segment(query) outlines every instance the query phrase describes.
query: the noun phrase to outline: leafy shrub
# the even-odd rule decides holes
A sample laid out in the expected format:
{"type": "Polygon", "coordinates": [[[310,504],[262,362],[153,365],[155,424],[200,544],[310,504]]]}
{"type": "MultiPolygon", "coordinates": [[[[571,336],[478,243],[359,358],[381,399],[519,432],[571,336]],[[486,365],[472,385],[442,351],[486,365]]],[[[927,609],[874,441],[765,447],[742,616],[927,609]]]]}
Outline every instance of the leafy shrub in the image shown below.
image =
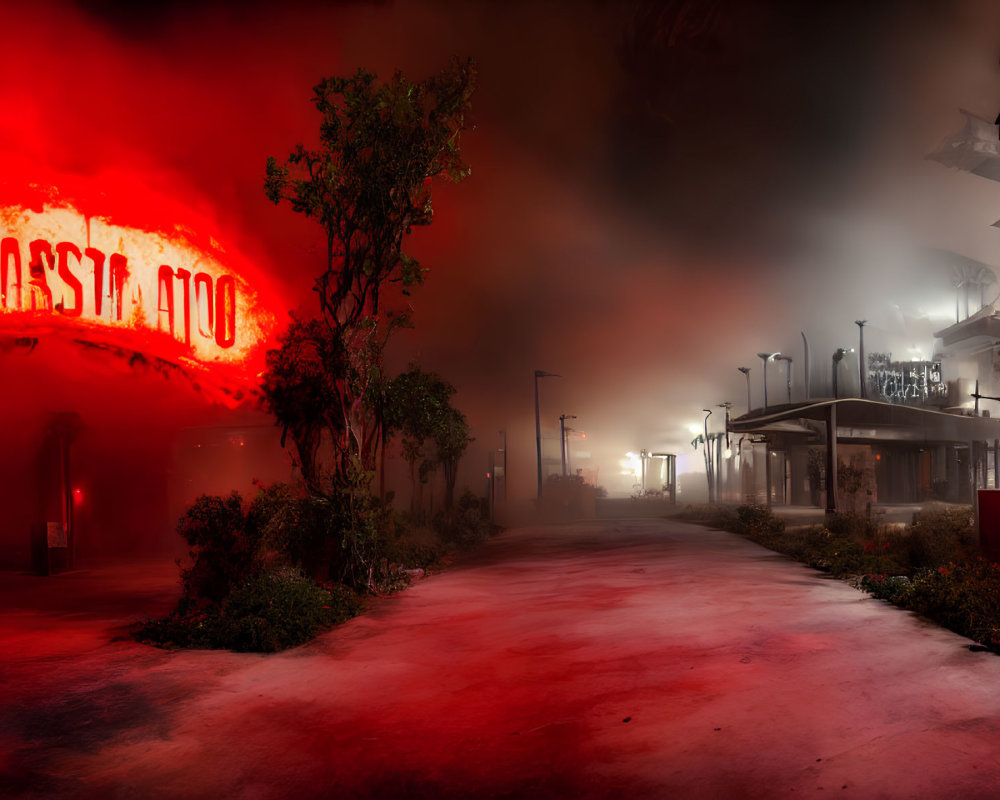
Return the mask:
{"type": "Polygon", "coordinates": [[[737,518],[737,510],[735,506],[719,504],[687,504],[683,509],[673,514],[674,517],[682,520],[706,524],[718,528],[726,530],[734,530],[737,518]]]}
{"type": "Polygon", "coordinates": [[[825,527],[833,533],[851,537],[860,541],[874,539],[878,531],[878,522],[869,514],[862,514],[854,512],[839,512],[826,515],[825,527]]]}
{"type": "Polygon", "coordinates": [[[899,562],[901,537],[887,527],[859,515],[836,515],[829,526],[808,526],[786,529],[784,520],[774,514],[765,506],[747,505],[738,507],[726,529],[745,536],[768,548],[785,554],[812,567],[838,575],[870,573],[895,573],[905,571],[899,562]]]}
{"type": "Polygon", "coordinates": [[[974,559],[976,540],[972,507],[946,508],[935,507],[922,510],[914,514],[908,537],[908,556],[910,564],[915,568],[935,568],[954,562],[965,562],[974,559]]]}
{"type": "Polygon", "coordinates": [[[355,593],[340,585],[320,586],[292,568],[283,567],[257,574],[233,590],[224,604],[208,607],[201,611],[185,613],[176,612],[165,618],[146,621],[135,634],[137,639],[159,645],[194,648],[226,648],[240,651],[273,652],[302,644],[324,628],[355,616],[361,608],[361,601],[355,593]]]}
{"type": "Polygon", "coordinates": [[[319,586],[294,569],[284,568],[259,574],[232,592],[222,610],[218,640],[220,646],[240,651],[271,652],[295,646],[309,640],[322,628],[349,618],[357,613],[359,605],[355,595],[338,586],[335,592],[319,586]]]}
{"type": "Polygon", "coordinates": [[[394,564],[404,569],[413,569],[418,568],[427,569],[438,565],[445,553],[442,545],[432,529],[416,526],[407,527],[397,524],[395,532],[384,542],[383,553],[390,566],[394,564]]]}
{"type": "Polygon", "coordinates": [[[488,499],[479,497],[467,489],[459,499],[457,506],[451,513],[441,512],[435,516],[434,526],[442,541],[447,545],[463,548],[471,547],[482,542],[498,529],[490,520],[488,499]]]}
{"type": "Polygon", "coordinates": [[[133,636],[136,640],[168,648],[178,647],[183,648],[214,648],[219,646],[219,607],[210,606],[202,610],[185,613],[176,610],[167,617],[147,620],[139,624],[133,632],[133,636]]]}
{"type": "Polygon", "coordinates": [[[877,598],[886,600],[894,604],[905,606],[913,590],[911,579],[904,575],[870,574],[863,577],[861,583],[861,587],[877,598]]]}
{"type": "Polygon", "coordinates": [[[219,603],[228,595],[233,586],[243,581],[259,568],[259,532],[254,526],[248,526],[242,497],[237,491],[226,497],[201,495],[179,520],[177,531],[191,546],[192,567],[181,571],[184,590],[180,611],[186,612],[205,602],[219,603]]]}
{"type": "Polygon", "coordinates": [[[785,523],[783,519],[773,514],[769,507],[758,505],[741,505],[736,510],[736,517],[734,531],[743,535],[754,536],[760,536],[770,534],[781,533],[785,528],[785,523]]]}
{"type": "Polygon", "coordinates": [[[961,634],[993,647],[1000,647],[1000,565],[978,560],[968,564],[952,564],[921,572],[915,575],[907,592],[896,596],[893,601],[932,619],[961,634]]]}

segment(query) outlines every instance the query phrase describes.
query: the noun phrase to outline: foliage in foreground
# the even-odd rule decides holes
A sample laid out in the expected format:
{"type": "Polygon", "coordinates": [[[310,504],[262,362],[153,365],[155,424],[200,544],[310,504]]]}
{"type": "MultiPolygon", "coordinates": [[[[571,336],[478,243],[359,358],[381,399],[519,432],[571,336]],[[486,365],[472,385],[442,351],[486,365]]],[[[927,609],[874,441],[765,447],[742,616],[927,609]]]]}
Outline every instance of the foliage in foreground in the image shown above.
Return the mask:
{"type": "Polygon", "coordinates": [[[904,576],[870,575],[864,578],[862,586],[874,596],[886,600],[900,607],[912,610],[993,649],[1000,650],[1000,565],[980,559],[969,563],[951,564],[920,571],[911,578],[904,576]]]}
{"type": "Polygon", "coordinates": [[[321,586],[297,570],[288,567],[261,572],[234,589],[223,604],[208,606],[200,610],[184,613],[177,611],[165,618],[147,622],[137,636],[140,640],[166,647],[223,648],[247,652],[274,652],[302,644],[327,627],[355,616],[363,606],[358,595],[342,585],[321,586]]]}
{"type": "Polygon", "coordinates": [[[850,514],[833,515],[822,525],[786,529],[784,522],[764,506],[721,507],[688,508],[681,516],[735,532],[795,559],[838,576],[862,576],[860,586],[875,597],[913,611],[990,648],[1000,652],[1000,564],[986,562],[977,555],[973,516],[970,507],[930,507],[915,513],[911,524],[905,528],[886,526],[870,515],[850,514]]]}
{"type": "Polygon", "coordinates": [[[456,513],[439,516],[434,529],[420,529],[405,524],[372,498],[373,506],[350,505],[350,493],[342,493],[340,506],[332,498],[300,492],[286,484],[276,484],[263,490],[248,504],[236,491],[227,497],[201,496],[178,522],[178,531],[191,546],[191,566],[181,571],[182,597],[169,617],[145,622],[135,635],[139,640],[163,646],[231,649],[245,651],[271,652],[302,644],[327,627],[355,616],[363,607],[364,593],[388,594],[409,585],[409,570],[437,568],[448,549],[472,547],[494,532],[484,501],[468,492],[461,498],[456,513]],[[372,564],[367,573],[358,566],[372,564]]]}

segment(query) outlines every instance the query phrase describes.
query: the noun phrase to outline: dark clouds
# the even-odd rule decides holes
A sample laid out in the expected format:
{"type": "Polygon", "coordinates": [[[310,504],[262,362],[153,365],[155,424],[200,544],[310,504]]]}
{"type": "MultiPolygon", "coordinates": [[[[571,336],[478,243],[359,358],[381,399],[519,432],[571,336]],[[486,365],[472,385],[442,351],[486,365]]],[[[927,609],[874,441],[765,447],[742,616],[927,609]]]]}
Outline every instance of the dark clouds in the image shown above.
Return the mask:
{"type": "Polygon", "coordinates": [[[392,358],[401,365],[414,357],[453,380],[479,439],[469,464],[482,464],[498,428],[505,428],[527,492],[532,486],[532,371],[544,367],[566,377],[545,382],[542,409],[550,432],[560,413],[576,413],[606,477],[624,450],[690,448],[687,427],[707,404],[745,398],[738,364],[753,365],[758,349],[800,351],[799,329],[808,328],[818,348],[851,336],[855,317],[885,318],[898,293],[916,308],[924,285],[933,300],[936,267],[913,256],[921,244],[973,251],[965,254],[986,260],[992,240],[976,226],[991,187],[934,183],[947,172],[922,158],[959,121],[957,107],[996,113],[996,14],[987,3],[664,0],[660,2],[563,2],[225,3],[134,4],[92,0],[78,4],[3,4],[0,154],[6,164],[73,176],[124,175],[104,200],[128,194],[128,177],[212,218],[224,243],[247,254],[278,279],[293,304],[306,303],[319,258],[316,231],[285,208],[271,206],[260,191],[264,160],[316,135],[309,90],[321,76],[367,67],[385,75],[398,67],[414,79],[431,75],[453,55],[475,57],[481,71],[471,130],[463,142],[473,176],[463,184],[435,189],[436,223],[412,236],[412,249],[432,271],[414,299],[417,328],[400,336],[392,358]]]}

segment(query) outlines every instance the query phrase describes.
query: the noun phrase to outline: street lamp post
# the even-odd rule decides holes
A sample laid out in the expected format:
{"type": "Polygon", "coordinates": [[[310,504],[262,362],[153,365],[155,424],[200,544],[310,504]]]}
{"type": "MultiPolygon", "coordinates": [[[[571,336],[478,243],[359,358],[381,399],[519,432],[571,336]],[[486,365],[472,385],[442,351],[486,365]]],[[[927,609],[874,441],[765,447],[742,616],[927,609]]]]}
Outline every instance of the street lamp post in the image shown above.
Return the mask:
{"type": "Polygon", "coordinates": [[[768,362],[775,359],[781,353],[757,353],[758,357],[762,359],[763,363],[763,410],[766,411],[768,406],[767,399],[767,383],[766,376],[767,372],[766,368],[768,362]]]}
{"type": "Polygon", "coordinates": [[[565,419],[576,419],[576,415],[569,415],[563,414],[559,416],[560,422],[561,456],[562,477],[566,477],[567,473],[567,445],[565,419]]]}
{"type": "Polygon", "coordinates": [[[745,367],[738,367],[738,369],[744,376],[746,380],[747,396],[747,414],[749,414],[751,409],[751,396],[749,375],[751,371],[751,368],[745,367]]]}
{"type": "Polygon", "coordinates": [[[807,401],[811,399],[811,389],[810,385],[811,377],[811,363],[809,342],[803,330],[801,334],[803,340],[804,350],[804,361],[803,365],[805,397],[807,401]]]}
{"type": "Polygon", "coordinates": [[[707,480],[708,481],[709,503],[714,503],[714,478],[712,461],[711,442],[709,437],[707,424],[709,416],[713,413],[711,409],[703,409],[706,414],[704,421],[704,440],[707,480]]]}
{"type": "Polygon", "coordinates": [[[839,399],[838,384],[838,368],[840,363],[848,351],[844,348],[837,348],[834,352],[832,358],[832,378],[834,399],[839,399]]]}
{"type": "Polygon", "coordinates": [[[542,494],[542,477],[541,454],[541,444],[540,423],[539,402],[538,379],[546,377],[559,377],[558,374],[536,369],[534,372],[534,389],[535,411],[536,435],[537,475],[537,497],[540,501],[542,494]]]}
{"type": "Polygon", "coordinates": [[[867,393],[865,369],[865,355],[863,333],[863,329],[867,321],[865,320],[856,320],[855,323],[859,328],[859,372],[860,394],[860,398],[867,398],[867,393]]]}
{"type": "Polygon", "coordinates": [[[790,405],[792,401],[791,391],[792,385],[792,367],[793,359],[791,356],[776,354],[775,360],[786,362],[787,403],[790,405]]]}

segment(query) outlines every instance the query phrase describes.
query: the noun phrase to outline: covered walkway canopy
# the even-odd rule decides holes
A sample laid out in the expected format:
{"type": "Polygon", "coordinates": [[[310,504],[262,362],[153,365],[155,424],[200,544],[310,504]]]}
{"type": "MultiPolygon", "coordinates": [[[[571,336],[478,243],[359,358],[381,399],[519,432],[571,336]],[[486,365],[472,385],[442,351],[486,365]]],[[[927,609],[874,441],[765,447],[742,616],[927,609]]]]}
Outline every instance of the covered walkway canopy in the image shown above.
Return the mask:
{"type": "MultiPolygon", "coordinates": [[[[769,448],[786,450],[795,445],[820,445],[826,448],[826,475],[837,475],[837,445],[878,445],[899,448],[898,452],[927,453],[927,470],[930,470],[930,449],[941,451],[934,469],[950,481],[952,494],[966,494],[958,486],[986,487],[989,470],[987,455],[992,450],[995,462],[1000,459],[1000,420],[924,407],[894,404],[882,401],[854,398],[813,400],[755,410],[729,421],[729,433],[760,436],[766,440],[769,448]],[[947,448],[961,450],[964,455],[950,459],[946,458],[947,448]]],[[[837,510],[836,492],[827,492],[826,506],[828,510],[837,510]]],[[[883,480],[888,484],[893,477],[888,466],[880,465],[883,480]]],[[[994,484],[1000,474],[1000,465],[993,463],[994,484]]],[[[769,501],[771,481],[768,475],[767,483],[769,501]]],[[[770,458],[766,463],[770,473],[770,458]]]]}

